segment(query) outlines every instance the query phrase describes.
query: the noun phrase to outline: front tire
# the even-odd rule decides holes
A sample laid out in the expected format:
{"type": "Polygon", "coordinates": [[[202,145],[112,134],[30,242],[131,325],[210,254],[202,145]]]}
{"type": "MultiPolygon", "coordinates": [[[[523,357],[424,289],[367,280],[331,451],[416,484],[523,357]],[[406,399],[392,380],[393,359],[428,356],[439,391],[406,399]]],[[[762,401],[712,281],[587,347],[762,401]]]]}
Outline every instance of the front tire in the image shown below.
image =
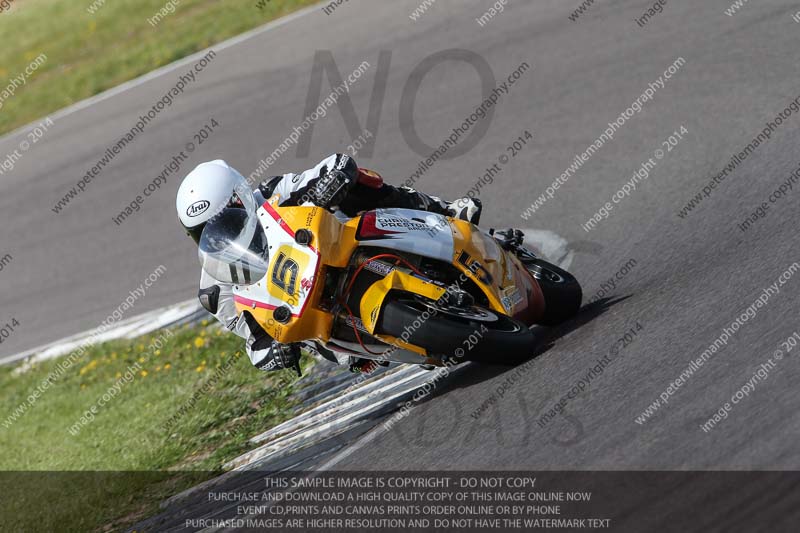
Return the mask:
{"type": "Polygon", "coordinates": [[[535,277],[543,293],[545,301],[545,315],[538,323],[547,326],[553,326],[563,323],[576,315],[581,307],[582,297],[582,289],[575,277],[565,270],[539,258],[526,260],[524,263],[529,272],[535,277]]]}
{"type": "Polygon", "coordinates": [[[476,307],[465,309],[441,309],[412,297],[404,297],[391,300],[385,305],[378,331],[407,341],[412,344],[423,347],[431,354],[459,360],[504,365],[514,364],[527,358],[533,354],[535,346],[535,336],[525,325],[505,315],[489,310],[476,307]]]}

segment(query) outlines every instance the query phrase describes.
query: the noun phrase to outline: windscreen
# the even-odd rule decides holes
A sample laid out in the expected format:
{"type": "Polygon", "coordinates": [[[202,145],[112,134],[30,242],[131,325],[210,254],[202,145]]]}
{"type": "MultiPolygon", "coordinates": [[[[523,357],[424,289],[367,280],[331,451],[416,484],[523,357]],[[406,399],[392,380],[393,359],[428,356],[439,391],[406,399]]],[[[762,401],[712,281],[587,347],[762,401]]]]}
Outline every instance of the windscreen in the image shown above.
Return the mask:
{"type": "Polygon", "coordinates": [[[248,216],[248,210],[240,208],[227,208],[207,223],[201,236],[198,250],[199,258],[205,271],[216,280],[237,285],[250,285],[255,283],[266,275],[269,264],[268,248],[266,234],[255,216],[248,216]]]}

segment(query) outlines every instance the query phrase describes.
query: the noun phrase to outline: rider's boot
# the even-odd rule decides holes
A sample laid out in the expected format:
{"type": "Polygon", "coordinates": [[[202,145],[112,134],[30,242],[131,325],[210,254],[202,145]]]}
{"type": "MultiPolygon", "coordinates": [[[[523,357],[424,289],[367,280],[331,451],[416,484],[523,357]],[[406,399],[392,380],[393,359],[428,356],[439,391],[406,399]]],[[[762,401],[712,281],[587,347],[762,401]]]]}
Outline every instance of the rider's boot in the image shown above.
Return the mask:
{"type": "Polygon", "coordinates": [[[456,218],[478,225],[480,220],[482,205],[478,198],[463,198],[450,202],[445,201],[438,197],[419,192],[409,187],[395,187],[385,184],[381,189],[384,195],[377,203],[382,207],[397,207],[422,210],[456,218]]]}

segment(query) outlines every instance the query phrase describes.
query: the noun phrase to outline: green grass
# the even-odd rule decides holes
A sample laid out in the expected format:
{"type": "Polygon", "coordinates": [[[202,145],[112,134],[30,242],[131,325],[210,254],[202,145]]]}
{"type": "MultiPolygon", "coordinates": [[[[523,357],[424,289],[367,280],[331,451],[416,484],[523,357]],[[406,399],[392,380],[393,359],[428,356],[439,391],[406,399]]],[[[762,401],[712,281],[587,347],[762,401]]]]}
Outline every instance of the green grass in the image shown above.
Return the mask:
{"type": "Polygon", "coordinates": [[[242,352],[242,340],[216,326],[197,326],[157,333],[132,341],[116,341],[92,347],[60,376],[22,416],[6,427],[7,418],[65,358],[41,362],[22,374],[9,367],[0,367],[0,471],[43,471],[41,475],[0,473],[0,495],[15,494],[15,498],[0,498],[0,528],[13,519],[12,531],[43,530],[43,517],[60,530],[93,530],[105,524],[130,523],[151,513],[160,500],[218,472],[224,463],[252,447],[247,439],[291,417],[295,376],[289,372],[265,373],[255,370],[242,352]],[[97,409],[95,417],[74,435],[68,430],[116,383],[121,383],[115,396],[97,409]],[[94,471],[98,473],[57,474],[52,471],[94,471]],[[43,495],[47,495],[47,514],[40,513],[43,495]],[[122,383],[130,369],[136,378],[122,383]]]}
{"type": "Polygon", "coordinates": [[[0,12],[0,33],[2,40],[0,51],[0,92],[7,86],[8,80],[22,74],[33,59],[43,52],[48,59],[14,95],[7,99],[0,110],[0,135],[68,105],[98,93],[304,6],[312,4],[318,0],[264,0],[259,10],[257,0],[180,0],[173,14],[168,15],[154,28],[147,21],[166,5],[167,0],[108,0],[93,14],[87,13],[87,7],[100,0],[15,0],[10,11],[0,12]]]}
{"type": "MultiPolygon", "coordinates": [[[[25,373],[16,374],[13,368],[0,367],[0,471],[42,471],[39,476],[28,473],[0,475],[0,530],[10,523],[10,530],[94,530],[108,523],[120,527],[148,514],[161,499],[208,477],[225,462],[247,449],[249,438],[291,415],[291,374],[267,375],[254,370],[241,351],[242,339],[203,327],[177,330],[158,352],[147,348],[156,336],[129,342],[109,343],[91,348],[22,416],[7,429],[2,423],[58,364],[58,360],[41,363],[25,373]],[[123,384],[117,393],[75,437],[68,430],[134,364],[143,366],[131,383],[123,384]],[[165,425],[221,367],[234,361],[207,393],[198,395],[196,404],[166,429],[165,425]],[[98,474],[54,474],[53,471],[105,471],[98,474]],[[138,474],[114,474],[137,470],[138,474]]],[[[0,92],[41,53],[48,58],[3,104],[0,113],[1,134],[309,4],[317,0],[266,0],[260,10],[256,0],[184,0],[154,28],[147,22],[168,0],[106,0],[94,15],[86,12],[93,0],[15,0],[10,11],[0,13],[0,92]]]]}

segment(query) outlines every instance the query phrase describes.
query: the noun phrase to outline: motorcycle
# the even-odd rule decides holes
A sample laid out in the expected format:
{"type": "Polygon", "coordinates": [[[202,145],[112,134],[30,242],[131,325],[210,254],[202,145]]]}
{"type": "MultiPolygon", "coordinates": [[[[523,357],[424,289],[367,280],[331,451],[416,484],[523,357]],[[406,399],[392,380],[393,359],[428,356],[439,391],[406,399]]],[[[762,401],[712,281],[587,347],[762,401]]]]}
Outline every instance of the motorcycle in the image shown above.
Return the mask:
{"type": "Polygon", "coordinates": [[[258,219],[267,237],[269,259],[262,277],[251,284],[234,286],[235,307],[280,343],[315,342],[327,350],[385,362],[409,363],[437,367],[465,360],[493,364],[512,364],[530,356],[536,346],[532,325],[556,325],[574,316],[581,306],[582,287],[570,273],[538,257],[521,243],[521,234],[505,240],[466,221],[422,211],[395,208],[374,210],[346,220],[320,207],[280,207],[278,196],[271,197],[258,210],[258,219]]]}

